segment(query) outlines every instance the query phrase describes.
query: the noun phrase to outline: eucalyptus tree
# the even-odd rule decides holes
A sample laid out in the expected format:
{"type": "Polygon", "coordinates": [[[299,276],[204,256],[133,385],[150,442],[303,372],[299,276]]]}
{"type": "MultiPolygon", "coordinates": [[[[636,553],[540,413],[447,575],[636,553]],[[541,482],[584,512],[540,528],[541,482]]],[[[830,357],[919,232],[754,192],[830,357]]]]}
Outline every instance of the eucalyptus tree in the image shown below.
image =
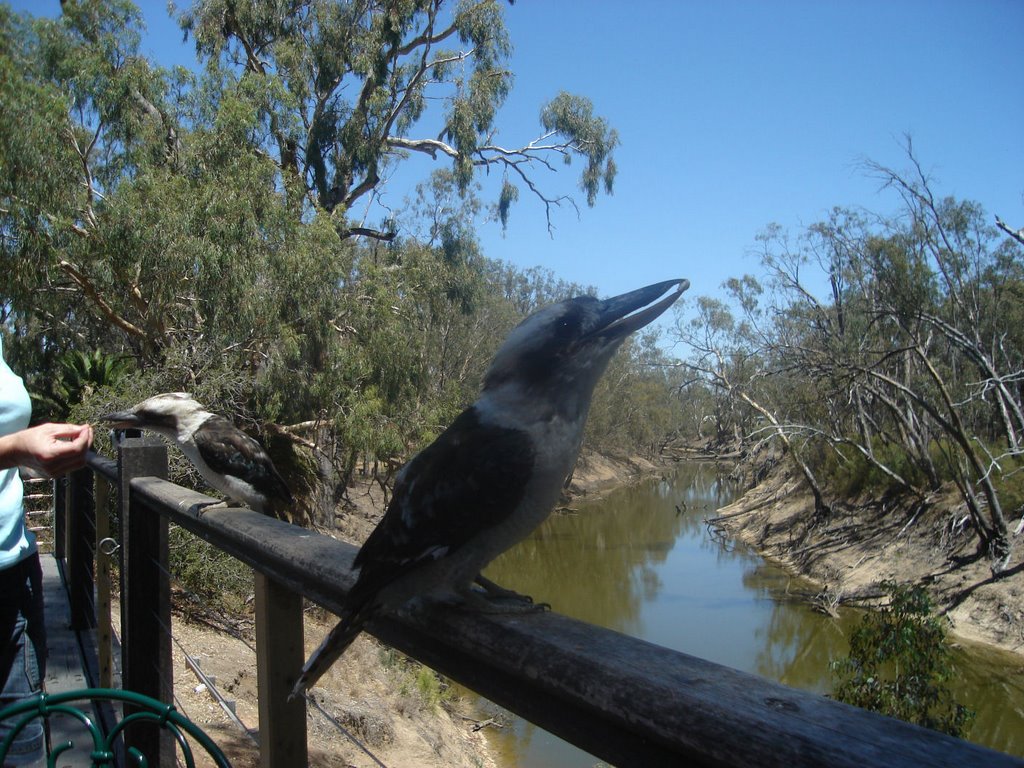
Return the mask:
{"type": "Polygon", "coordinates": [[[583,163],[579,184],[591,206],[603,189],[610,192],[615,176],[614,150],[619,138],[585,98],[562,91],[540,107],[540,133],[519,144],[505,145],[497,142],[498,112],[513,85],[513,73],[507,68],[511,47],[499,0],[383,0],[311,0],[269,3],[258,0],[196,0],[180,17],[184,29],[193,36],[199,57],[227,88],[247,88],[257,100],[259,148],[272,155],[283,182],[294,178],[313,206],[335,216],[342,236],[362,235],[382,239],[394,237],[392,222],[368,226],[358,220],[357,207],[371,201],[396,165],[412,153],[448,162],[459,190],[466,192],[478,170],[501,172],[502,183],[494,208],[504,223],[522,187],[545,203],[549,226],[554,208],[562,204],[575,205],[570,197],[545,192],[536,177],[537,171],[577,160],[583,163]]]}
{"type": "Polygon", "coordinates": [[[184,348],[199,365],[215,357],[230,357],[238,367],[258,368],[272,355],[293,363],[298,346],[315,346],[334,310],[329,286],[341,281],[347,266],[336,230],[277,192],[274,163],[250,150],[251,102],[237,91],[224,94],[207,124],[198,119],[186,130],[182,117],[197,95],[180,90],[189,78],[156,69],[139,54],[141,17],[133,4],[118,2],[68,2],[60,19],[31,19],[2,12],[4,105],[19,117],[1,121],[0,150],[4,175],[0,209],[5,236],[0,254],[7,274],[3,299],[22,315],[33,315],[42,325],[37,334],[60,346],[127,348],[145,365],[162,364],[171,345],[184,348]]]}
{"type": "Polygon", "coordinates": [[[888,395],[858,374],[872,365],[879,354],[890,354],[892,340],[876,322],[869,306],[873,294],[864,279],[866,259],[863,247],[874,238],[864,217],[856,212],[835,208],[827,220],[813,225],[794,242],[776,226],[768,227],[759,237],[765,280],[772,286],[771,331],[762,335],[766,353],[778,360],[780,369],[790,372],[790,387],[785,396],[794,420],[801,430],[844,463],[850,463],[844,452],[849,449],[903,490],[918,493],[916,485],[886,462],[884,446],[895,443],[921,462],[934,490],[940,484],[931,461],[929,435],[902,397],[888,395]],[[822,299],[807,281],[816,279],[827,287],[822,299]]]}
{"type": "Polygon", "coordinates": [[[491,208],[505,222],[520,187],[544,201],[549,217],[570,198],[544,191],[538,175],[567,161],[581,164],[580,187],[589,205],[614,182],[616,134],[584,98],[560,92],[540,108],[539,134],[509,146],[497,143],[498,112],[512,85],[504,7],[493,0],[446,2],[253,2],[217,0],[195,2],[179,15],[184,30],[194,41],[201,68],[163,70],[141,55],[140,12],[129,0],[67,0],[56,20],[19,15],[0,5],[0,233],[0,262],[6,274],[0,293],[5,318],[20,329],[15,346],[33,350],[40,367],[52,367],[62,349],[100,349],[137,358],[140,375],[153,387],[188,387],[270,420],[357,430],[391,446],[402,442],[386,426],[395,413],[413,414],[428,387],[414,378],[431,366],[447,381],[469,382],[481,349],[458,358],[452,351],[462,315],[470,316],[486,267],[476,251],[470,222],[478,215],[474,178],[481,170],[503,179],[491,208]],[[423,243],[397,235],[396,221],[366,222],[361,208],[376,199],[396,169],[415,155],[436,159],[436,184],[463,201],[438,212],[423,243]],[[447,339],[427,346],[406,331],[410,324],[447,339]]]}
{"type": "Polygon", "coordinates": [[[588,419],[585,439],[588,445],[600,446],[605,451],[641,455],[651,458],[658,456],[668,443],[681,434],[687,418],[688,397],[680,395],[680,371],[660,345],[662,334],[658,329],[653,329],[627,341],[613,359],[594,394],[588,419]]]}
{"type": "Polygon", "coordinates": [[[936,196],[908,145],[912,171],[904,174],[871,163],[867,168],[899,192],[902,205],[896,216],[876,216],[839,209],[792,241],[775,227],[761,238],[765,281],[731,281],[729,285],[742,320],[723,302],[704,298],[685,338],[691,347],[690,367],[765,419],[767,429],[792,448],[794,435],[803,435],[850,467],[859,460],[890,483],[916,495],[920,504],[947,479],[955,483],[979,543],[998,573],[1008,562],[1010,543],[1004,507],[1006,486],[1021,463],[1022,398],[1019,384],[1024,374],[1024,338],[1019,327],[1022,251],[1013,239],[1001,239],[977,204],[936,196]],[[753,375],[739,376],[735,371],[738,359],[757,361],[753,375]]]}
{"type": "Polygon", "coordinates": [[[902,173],[878,164],[869,164],[870,170],[900,193],[915,239],[914,248],[932,271],[943,300],[941,306],[918,306],[915,317],[929,329],[942,337],[968,365],[975,369],[979,391],[984,393],[1000,423],[999,430],[1010,452],[1020,454],[1024,417],[1015,378],[1024,367],[1021,333],[1014,322],[1020,290],[1021,269],[1019,244],[1007,241],[1001,243],[995,230],[987,224],[981,207],[975,203],[936,197],[927,176],[914,156],[908,139],[907,153],[912,163],[912,172],[902,173]]]}
{"type": "Polygon", "coordinates": [[[915,409],[924,414],[944,440],[939,442],[980,538],[999,572],[1008,560],[1011,547],[998,479],[1019,466],[1024,415],[1019,382],[1024,374],[1024,345],[1014,318],[1019,316],[1021,250],[1017,244],[1000,240],[995,229],[985,223],[983,210],[977,204],[937,197],[908,148],[914,171],[906,175],[878,166],[871,167],[902,195],[907,222],[891,222],[886,236],[871,241],[868,254],[874,273],[878,316],[891,327],[899,342],[904,368],[915,367],[913,380],[870,368],[872,379],[913,402],[915,409]]]}
{"type": "Polygon", "coordinates": [[[747,409],[741,408],[738,398],[733,397],[734,388],[732,384],[753,351],[743,340],[738,331],[734,315],[724,300],[706,296],[698,296],[694,305],[694,315],[685,321],[681,310],[675,310],[677,322],[672,334],[676,344],[689,349],[691,356],[684,362],[691,375],[684,388],[700,386],[712,394],[712,406],[706,416],[715,426],[710,439],[713,444],[739,449],[747,440],[753,427],[753,421],[747,409]]]}
{"type": "Polygon", "coordinates": [[[829,509],[824,490],[801,447],[811,431],[800,419],[799,377],[795,373],[794,361],[779,353],[785,345],[772,337],[783,327],[778,314],[762,304],[763,285],[749,274],[741,279],[731,278],[724,287],[733,299],[729,302],[705,296],[697,297],[697,313],[688,322],[678,321],[675,331],[676,340],[690,348],[690,355],[681,365],[727,398],[723,405],[730,407],[729,420],[737,445],[742,446],[753,440],[777,439],[796,464],[813,495],[816,515],[826,514],[829,509]]]}

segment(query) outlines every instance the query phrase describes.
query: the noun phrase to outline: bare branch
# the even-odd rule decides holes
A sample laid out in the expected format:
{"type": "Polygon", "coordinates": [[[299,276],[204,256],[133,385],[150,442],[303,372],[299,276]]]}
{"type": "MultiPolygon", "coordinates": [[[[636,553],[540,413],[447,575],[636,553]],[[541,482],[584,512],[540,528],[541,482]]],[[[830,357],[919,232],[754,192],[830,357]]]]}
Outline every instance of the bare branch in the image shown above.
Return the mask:
{"type": "Polygon", "coordinates": [[[346,236],[361,236],[385,242],[392,242],[397,235],[397,232],[386,232],[364,227],[350,227],[345,230],[346,236]]]}
{"type": "Polygon", "coordinates": [[[99,121],[87,148],[83,150],[78,141],[73,129],[68,128],[67,133],[74,149],[79,158],[84,178],[84,185],[86,189],[86,201],[83,216],[90,228],[95,228],[97,223],[93,207],[93,202],[97,195],[89,162],[89,156],[95,146],[103,127],[102,121],[99,121]]]}
{"type": "Polygon", "coordinates": [[[420,139],[414,140],[396,136],[387,136],[386,143],[390,146],[397,148],[420,152],[430,155],[433,159],[437,159],[437,153],[440,152],[450,157],[455,158],[459,156],[458,151],[453,147],[439,140],[429,139],[420,139]]]}
{"type": "Polygon", "coordinates": [[[1014,230],[1009,226],[997,215],[995,216],[996,226],[1019,243],[1024,245],[1024,228],[1014,230]]]}
{"type": "Polygon", "coordinates": [[[100,294],[95,285],[83,272],[66,260],[59,260],[58,265],[63,272],[68,275],[75,284],[79,286],[85,295],[92,300],[103,316],[108,319],[111,323],[126,333],[141,340],[148,341],[148,336],[143,329],[135,325],[119,314],[114,309],[100,294]]]}
{"type": "Polygon", "coordinates": [[[136,104],[151,118],[164,127],[166,131],[166,137],[165,141],[166,147],[165,157],[169,158],[173,155],[181,152],[181,144],[174,126],[163,112],[147,99],[136,88],[132,88],[131,95],[136,104]]]}
{"type": "Polygon", "coordinates": [[[518,163],[507,162],[506,165],[517,173],[533,194],[545,204],[545,213],[548,232],[553,238],[554,228],[552,220],[552,206],[560,207],[562,202],[567,202],[571,204],[579,217],[579,210],[574,200],[569,195],[563,195],[556,198],[549,198],[542,193],[536,185],[522,169],[518,163]]]}
{"type": "Polygon", "coordinates": [[[432,17],[429,25],[422,35],[412,39],[405,45],[397,49],[397,55],[407,55],[421,45],[431,46],[445,40],[457,31],[457,27],[454,23],[441,32],[434,35],[427,34],[430,29],[431,31],[434,18],[432,17]]]}

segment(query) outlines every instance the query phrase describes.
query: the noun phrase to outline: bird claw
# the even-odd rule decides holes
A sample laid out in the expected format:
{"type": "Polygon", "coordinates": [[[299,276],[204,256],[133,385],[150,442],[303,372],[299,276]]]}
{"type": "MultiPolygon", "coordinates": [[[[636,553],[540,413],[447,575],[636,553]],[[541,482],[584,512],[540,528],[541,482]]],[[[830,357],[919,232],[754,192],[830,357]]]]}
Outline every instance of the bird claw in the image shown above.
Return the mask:
{"type": "Polygon", "coordinates": [[[492,599],[507,599],[525,601],[530,603],[534,602],[531,596],[521,594],[513,590],[503,587],[479,574],[473,581],[485,590],[486,596],[492,599]]]}
{"type": "Polygon", "coordinates": [[[486,598],[491,606],[490,613],[539,613],[551,610],[550,604],[546,603],[537,603],[529,596],[521,595],[517,598],[486,598]]]}
{"type": "Polygon", "coordinates": [[[535,603],[532,597],[501,588],[496,591],[489,590],[485,591],[470,589],[458,593],[459,601],[458,605],[462,610],[491,614],[529,613],[550,610],[550,605],[546,603],[535,603]]]}
{"type": "Polygon", "coordinates": [[[220,501],[199,503],[193,505],[193,509],[195,509],[197,517],[201,518],[209,511],[213,509],[226,508],[229,506],[229,502],[225,500],[220,501]]]}

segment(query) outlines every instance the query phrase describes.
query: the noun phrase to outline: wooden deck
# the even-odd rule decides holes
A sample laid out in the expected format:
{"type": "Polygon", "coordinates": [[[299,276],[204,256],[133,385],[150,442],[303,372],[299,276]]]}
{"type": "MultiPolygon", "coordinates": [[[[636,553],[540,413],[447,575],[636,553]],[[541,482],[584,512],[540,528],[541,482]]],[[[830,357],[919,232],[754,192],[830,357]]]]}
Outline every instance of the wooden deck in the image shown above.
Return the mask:
{"type": "MultiPolygon", "coordinates": [[[[69,599],[61,569],[52,554],[42,554],[43,588],[46,614],[48,657],[44,687],[48,693],[63,693],[98,685],[95,675],[95,662],[86,662],[89,649],[94,641],[94,630],[79,632],[71,628],[69,599]]],[[[87,729],[78,720],[60,714],[50,717],[50,749],[70,741],[75,747],[62,753],[57,762],[58,768],[87,768],[93,764],[89,756],[93,745],[87,729]]],[[[104,711],[85,702],[80,707],[93,721],[109,727],[113,713],[109,708],[104,711]]]]}

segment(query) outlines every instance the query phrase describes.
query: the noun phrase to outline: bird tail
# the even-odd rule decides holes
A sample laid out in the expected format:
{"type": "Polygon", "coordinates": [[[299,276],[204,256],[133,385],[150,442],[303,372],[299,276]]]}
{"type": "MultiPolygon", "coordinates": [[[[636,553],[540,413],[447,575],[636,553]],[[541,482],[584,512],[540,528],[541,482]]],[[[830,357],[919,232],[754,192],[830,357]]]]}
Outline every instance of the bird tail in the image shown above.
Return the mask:
{"type": "Polygon", "coordinates": [[[344,617],[331,631],[306,662],[288,698],[302,697],[309,688],[317,682],[320,678],[345,651],[362,630],[367,618],[363,610],[344,617]]]}

